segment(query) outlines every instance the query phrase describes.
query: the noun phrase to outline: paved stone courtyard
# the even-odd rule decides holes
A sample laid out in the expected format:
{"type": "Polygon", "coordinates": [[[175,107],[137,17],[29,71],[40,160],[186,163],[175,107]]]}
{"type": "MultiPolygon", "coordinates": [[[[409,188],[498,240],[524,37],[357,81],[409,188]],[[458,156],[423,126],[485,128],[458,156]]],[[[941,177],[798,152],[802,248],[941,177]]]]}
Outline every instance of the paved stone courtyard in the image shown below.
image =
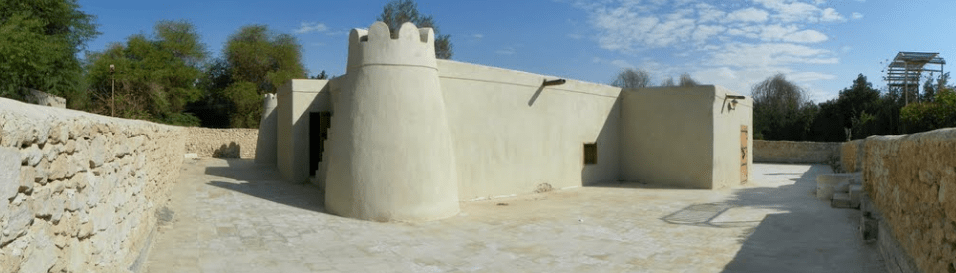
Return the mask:
{"type": "Polygon", "coordinates": [[[274,169],[256,166],[249,159],[189,159],[183,164],[180,182],[174,189],[169,207],[173,213],[172,222],[160,225],[147,261],[147,272],[586,272],[884,272],[876,247],[862,242],[856,234],[859,211],[833,208],[813,196],[816,174],[831,172],[826,165],[755,165],[751,181],[747,185],[720,191],[655,188],[635,182],[614,183],[507,198],[463,203],[460,215],[440,221],[420,223],[377,223],[343,218],[324,212],[322,192],[315,186],[282,182],[274,169]]]}

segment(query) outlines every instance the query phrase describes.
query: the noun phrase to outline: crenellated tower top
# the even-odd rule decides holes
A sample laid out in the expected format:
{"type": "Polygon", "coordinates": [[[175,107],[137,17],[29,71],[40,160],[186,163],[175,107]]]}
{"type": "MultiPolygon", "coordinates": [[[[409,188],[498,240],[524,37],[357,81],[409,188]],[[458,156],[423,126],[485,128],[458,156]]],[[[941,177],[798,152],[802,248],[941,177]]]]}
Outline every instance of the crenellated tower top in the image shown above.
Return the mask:
{"type": "Polygon", "coordinates": [[[391,32],[386,24],[380,21],[374,23],[367,29],[352,29],[349,36],[349,46],[347,72],[369,65],[394,65],[427,67],[437,69],[437,65],[434,44],[434,31],[430,28],[419,28],[411,23],[404,23],[398,30],[397,38],[392,38],[391,32]]]}

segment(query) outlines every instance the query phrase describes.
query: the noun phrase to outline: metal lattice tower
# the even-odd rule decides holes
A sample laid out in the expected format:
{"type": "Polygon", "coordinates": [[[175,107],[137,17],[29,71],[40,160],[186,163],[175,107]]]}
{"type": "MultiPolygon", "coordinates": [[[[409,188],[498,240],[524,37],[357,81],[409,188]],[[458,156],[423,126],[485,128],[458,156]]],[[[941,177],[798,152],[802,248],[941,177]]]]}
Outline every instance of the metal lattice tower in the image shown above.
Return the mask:
{"type": "Polygon", "coordinates": [[[918,52],[899,52],[886,69],[886,75],[883,79],[887,81],[888,88],[900,88],[904,95],[906,104],[908,104],[911,90],[919,91],[920,83],[920,79],[923,72],[938,72],[942,75],[945,62],[944,58],[938,57],[939,53],[918,52]],[[927,64],[939,65],[939,69],[934,69],[926,68],[927,64]]]}

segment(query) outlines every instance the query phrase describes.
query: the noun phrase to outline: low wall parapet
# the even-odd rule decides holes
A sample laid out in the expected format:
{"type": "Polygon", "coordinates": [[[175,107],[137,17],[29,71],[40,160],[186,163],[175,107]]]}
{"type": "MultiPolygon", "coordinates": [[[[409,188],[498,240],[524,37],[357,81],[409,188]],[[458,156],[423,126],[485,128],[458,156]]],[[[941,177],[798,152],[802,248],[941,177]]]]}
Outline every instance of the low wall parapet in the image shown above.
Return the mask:
{"type": "Polygon", "coordinates": [[[219,129],[209,128],[189,127],[185,128],[186,138],[185,148],[187,153],[195,154],[199,157],[208,158],[208,157],[225,158],[244,158],[248,159],[255,158],[255,154],[257,145],[258,129],[219,129]]]}
{"type": "Polygon", "coordinates": [[[754,162],[777,163],[826,163],[830,160],[839,158],[841,143],[835,142],[805,142],[783,141],[777,141],[753,140],[754,162]]]}
{"type": "Polygon", "coordinates": [[[956,268],[956,128],[951,128],[904,136],[871,136],[863,142],[850,143],[844,146],[844,155],[862,154],[852,149],[863,148],[862,156],[856,156],[856,160],[863,160],[864,189],[867,193],[889,228],[879,230],[881,240],[885,235],[894,237],[905,254],[912,258],[921,272],[954,272],[956,268]]]}

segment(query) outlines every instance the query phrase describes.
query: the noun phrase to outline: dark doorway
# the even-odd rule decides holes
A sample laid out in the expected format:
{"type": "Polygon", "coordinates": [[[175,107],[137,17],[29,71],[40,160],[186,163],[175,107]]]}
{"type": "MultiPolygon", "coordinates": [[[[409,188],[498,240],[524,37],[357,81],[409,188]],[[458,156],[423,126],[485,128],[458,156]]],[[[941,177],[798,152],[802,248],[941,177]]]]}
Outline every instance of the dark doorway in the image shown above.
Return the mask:
{"type": "Polygon", "coordinates": [[[312,176],[318,168],[318,164],[322,161],[322,157],[324,150],[324,143],[328,138],[328,131],[330,127],[331,117],[331,112],[310,112],[309,117],[309,175],[312,176]]]}

